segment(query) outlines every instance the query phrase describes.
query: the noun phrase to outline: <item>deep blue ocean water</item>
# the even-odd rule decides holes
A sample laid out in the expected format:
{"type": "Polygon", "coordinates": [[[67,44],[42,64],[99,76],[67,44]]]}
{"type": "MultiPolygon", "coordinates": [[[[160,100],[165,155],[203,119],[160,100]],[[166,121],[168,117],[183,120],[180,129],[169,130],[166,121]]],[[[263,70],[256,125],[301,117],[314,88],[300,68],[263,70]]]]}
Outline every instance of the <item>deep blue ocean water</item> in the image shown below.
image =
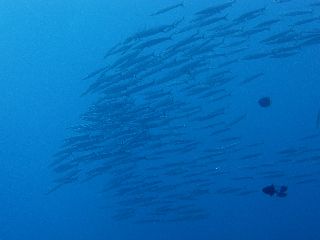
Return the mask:
{"type": "Polygon", "coordinates": [[[31,0],[27,1],[2,1],[0,11],[1,88],[0,213],[0,240],[41,239],[125,240],[162,239],[250,239],[268,240],[287,239],[320,239],[320,174],[320,2],[315,0],[300,1],[244,0],[229,1],[185,0],[182,5],[155,16],[150,14],[182,2],[170,0],[50,1],[31,0]],[[270,196],[262,192],[262,188],[271,184],[288,186],[287,197],[270,196]],[[269,96],[272,104],[268,107],[261,107],[258,100],[269,96]],[[103,83],[88,94],[81,96],[98,79],[103,83]],[[83,80],[90,73],[101,68],[106,68],[91,78],[83,80]],[[114,46],[118,51],[105,58],[105,54],[114,46]],[[166,37],[165,41],[156,45],[149,41],[166,37]],[[207,19],[223,18],[207,25],[207,19]],[[148,35],[147,29],[158,29],[158,32],[148,35]],[[190,38],[189,44],[180,42],[190,38]],[[164,31],[158,28],[166,25],[164,31]],[[114,63],[122,57],[122,62],[114,63]]]}

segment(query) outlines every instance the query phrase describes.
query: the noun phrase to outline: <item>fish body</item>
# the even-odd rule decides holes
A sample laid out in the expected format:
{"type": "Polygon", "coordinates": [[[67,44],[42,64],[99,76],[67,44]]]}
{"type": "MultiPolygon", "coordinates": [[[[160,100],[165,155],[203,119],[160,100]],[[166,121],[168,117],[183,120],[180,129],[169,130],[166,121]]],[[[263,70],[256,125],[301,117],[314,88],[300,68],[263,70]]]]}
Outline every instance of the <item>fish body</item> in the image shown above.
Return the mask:
{"type": "Polygon", "coordinates": [[[288,188],[287,186],[279,186],[279,187],[272,184],[272,185],[267,186],[262,189],[263,193],[264,193],[270,196],[275,196],[280,197],[282,198],[287,196],[287,192],[288,188]]]}
{"type": "Polygon", "coordinates": [[[184,3],[182,2],[174,5],[169,6],[159,10],[149,16],[155,16],[166,13],[180,7],[184,7],[184,3]]]}

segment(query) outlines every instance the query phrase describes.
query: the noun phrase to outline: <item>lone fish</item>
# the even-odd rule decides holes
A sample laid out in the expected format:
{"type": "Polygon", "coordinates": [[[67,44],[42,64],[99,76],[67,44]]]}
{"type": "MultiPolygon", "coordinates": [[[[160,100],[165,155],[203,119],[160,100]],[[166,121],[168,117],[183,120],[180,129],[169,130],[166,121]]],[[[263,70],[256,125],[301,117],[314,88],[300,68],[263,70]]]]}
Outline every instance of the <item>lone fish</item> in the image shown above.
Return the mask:
{"type": "Polygon", "coordinates": [[[156,16],[162,14],[163,14],[177,8],[185,6],[184,5],[182,1],[181,3],[180,3],[173,5],[167,7],[159,10],[149,16],[156,16]]]}

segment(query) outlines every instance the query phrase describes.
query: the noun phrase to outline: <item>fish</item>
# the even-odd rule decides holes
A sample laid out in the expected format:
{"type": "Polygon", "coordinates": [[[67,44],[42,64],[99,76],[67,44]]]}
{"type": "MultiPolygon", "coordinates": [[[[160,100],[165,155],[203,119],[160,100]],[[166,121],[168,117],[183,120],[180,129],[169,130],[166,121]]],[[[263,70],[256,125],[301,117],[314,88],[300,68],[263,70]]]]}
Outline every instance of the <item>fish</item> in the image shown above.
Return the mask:
{"type": "Polygon", "coordinates": [[[286,30],[276,34],[269,36],[261,41],[261,43],[265,43],[272,42],[287,36],[292,33],[293,33],[293,30],[291,29],[287,30],[286,30]]]}
{"type": "Polygon", "coordinates": [[[210,15],[217,14],[228,8],[230,8],[236,1],[237,0],[233,0],[228,2],[218,5],[211,6],[207,8],[206,8],[195,13],[195,15],[210,15]]]}
{"type": "Polygon", "coordinates": [[[296,26],[295,27],[303,25],[317,21],[319,21],[320,19],[320,17],[312,17],[314,18],[310,18],[298,21],[292,24],[292,26],[296,26]]]}
{"type": "Polygon", "coordinates": [[[240,24],[245,22],[249,20],[251,20],[257,17],[262,15],[265,12],[266,8],[267,7],[262,7],[264,8],[259,8],[251,11],[245,12],[247,13],[242,14],[233,20],[234,24],[240,24]]]}
{"type": "Polygon", "coordinates": [[[255,26],[255,28],[259,28],[257,29],[262,28],[271,27],[273,25],[281,21],[280,19],[271,19],[273,20],[268,20],[260,23],[255,26]]]}
{"type": "Polygon", "coordinates": [[[299,10],[295,11],[289,12],[283,15],[283,16],[290,17],[295,17],[304,15],[308,15],[313,13],[313,10],[299,10]]]}
{"type": "Polygon", "coordinates": [[[244,120],[247,116],[246,112],[245,114],[243,114],[233,120],[226,124],[226,127],[230,127],[234,126],[244,120]]]}
{"type": "Polygon", "coordinates": [[[292,51],[290,52],[274,53],[273,53],[269,56],[272,58],[286,58],[294,56],[300,53],[297,51],[292,51]]]}
{"type": "Polygon", "coordinates": [[[283,185],[284,186],[279,186],[279,187],[272,184],[267,186],[262,189],[263,193],[264,193],[270,196],[276,196],[282,198],[287,196],[287,193],[288,187],[283,185]]]}
{"type": "Polygon", "coordinates": [[[163,14],[178,8],[180,7],[184,7],[184,2],[179,2],[181,3],[176,4],[160,9],[155,12],[149,15],[152,16],[157,16],[161,14],[163,14]]]}
{"type": "Polygon", "coordinates": [[[141,31],[135,33],[131,36],[127,38],[124,42],[126,44],[128,44],[134,41],[135,41],[154,36],[161,33],[167,33],[174,29],[175,28],[182,22],[184,21],[184,18],[182,18],[170,24],[166,24],[158,26],[141,31]]]}
{"type": "Polygon", "coordinates": [[[256,80],[264,76],[265,74],[262,72],[255,74],[250,76],[246,78],[242,81],[241,80],[240,85],[244,85],[256,80]]]}
{"type": "Polygon", "coordinates": [[[320,6],[320,2],[316,1],[318,2],[315,2],[308,5],[311,7],[319,7],[320,6]]]}
{"type": "Polygon", "coordinates": [[[271,104],[271,98],[269,97],[263,97],[259,99],[258,102],[261,107],[266,108],[270,106],[271,104]]]}
{"type": "Polygon", "coordinates": [[[271,29],[267,27],[262,27],[264,28],[259,28],[251,29],[244,31],[241,32],[235,35],[237,37],[244,37],[248,38],[259,33],[261,33],[265,31],[269,31],[271,29]]]}
{"type": "Polygon", "coordinates": [[[195,25],[193,26],[195,27],[199,27],[197,28],[204,27],[205,27],[216,23],[224,20],[227,20],[227,15],[220,17],[215,17],[207,19],[204,21],[199,22],[195,25]]]}
{"type": "Polygon", "coordinates": [[[134,49],[143,49],[152,47],[167,41],[172,40],[172,37],[170,36],[168,37],[162,37],[149,40],[138,45],[133,48],[134,49]]]}
{"type": "Polygon", "coordinates": [[[320,44],[320,36],[318,37],[309,38],[309,39],[304,41],[299,44],[299,47],[303,47],[316,45],[320,44]]]}
{"type": "Polygon", "coordinates": [[[103,73],[107,70],[108,66],[104,67],[103,67],[95,71],[92,71],[94,72],[88,74],[87,76],[82,79],[82,80],[86,80],[94,77],[99,74],[103,73]]]}
{"type": "Polygon", "coordinates": [[[269,52],[263,52],[261,53],[257,53],[248,55],[243,57],[242,59],[245,60],[249,61],[250,60],[255,60],[265,58],[271,55],[270,54],[269,52]]]}

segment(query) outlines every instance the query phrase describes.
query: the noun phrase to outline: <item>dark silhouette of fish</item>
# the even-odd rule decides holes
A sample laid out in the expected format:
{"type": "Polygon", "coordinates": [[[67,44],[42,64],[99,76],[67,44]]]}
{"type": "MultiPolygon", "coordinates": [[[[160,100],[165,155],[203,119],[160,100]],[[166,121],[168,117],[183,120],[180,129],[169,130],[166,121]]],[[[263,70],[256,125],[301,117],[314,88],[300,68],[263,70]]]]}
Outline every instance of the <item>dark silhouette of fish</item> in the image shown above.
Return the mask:
{"type": "Polygon", "coordinates": [[[262,191],[266,194],[270,196],[274,196],[274,195],[278,197],[285,197],[287,196],[287,192],[288,188],[287,186],[276,186],[273,184],[271,185],[269,185],[263,188],[262,191]]]}
{"type": "Polygon", "coordinates": [[[270,97],[263,97],[261,98],[260,98],[258,102],[260,106],[265,108],[270,106],[271,105],[271,101],[270,97]]]}
{"type": "Polygon", "coordinates": [[[180,3],[166,7],[157,11],[156,12],[151,14],[150,16],[155,16],[166,13],[172,10],[177,8],[185,6],[184,5],[184,3],[182,2],[180,3]]]}

